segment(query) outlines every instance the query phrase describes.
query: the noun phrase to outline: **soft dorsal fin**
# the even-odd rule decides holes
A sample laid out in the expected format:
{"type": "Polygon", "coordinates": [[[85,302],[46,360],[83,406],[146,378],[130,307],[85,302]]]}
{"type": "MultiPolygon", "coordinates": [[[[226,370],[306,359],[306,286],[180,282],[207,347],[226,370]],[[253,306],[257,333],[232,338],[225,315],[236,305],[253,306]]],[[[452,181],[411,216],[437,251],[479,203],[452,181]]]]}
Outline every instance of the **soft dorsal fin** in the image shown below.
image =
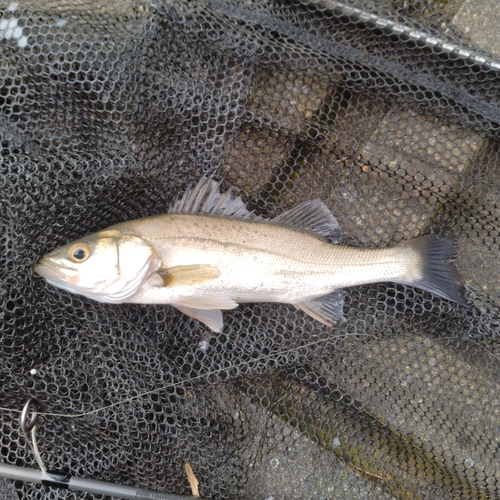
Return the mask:
{"type": "Polygon", "coordinates": [[[334,243],[339,243],[342,235],[339,224],[327,206],[320,199],[303,202],[273,219],[272,222],[298,229],[309,231],[319,236],[327,238],[334,243]]]}
{"type": "Polygon", "coordinates": [[[260,217],[247,209],[242,199],[229,190],[223,193],[220,192],[220,183],[215,182],[212,178],[202,177],[195,186],[191,185],[181,198],[172,203],[169,209],[168,213],[205,213],[224,216],[251,219],[260,219],[260,217]]]}

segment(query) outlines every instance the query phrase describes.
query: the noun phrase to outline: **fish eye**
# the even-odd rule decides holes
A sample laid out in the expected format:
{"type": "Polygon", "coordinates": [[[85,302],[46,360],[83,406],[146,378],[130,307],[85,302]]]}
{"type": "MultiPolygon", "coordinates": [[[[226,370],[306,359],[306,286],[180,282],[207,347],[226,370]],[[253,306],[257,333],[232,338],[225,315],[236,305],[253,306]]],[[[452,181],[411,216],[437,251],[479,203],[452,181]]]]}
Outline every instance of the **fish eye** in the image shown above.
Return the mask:
{"type": "Polygon", "coordinates": [[[86,261],[90,255],[91,249],[90,245],[84,242],[78,242],[71,246],[68,252],[68,256],[70,260],[76,263],[80,263],[86,261]]]}

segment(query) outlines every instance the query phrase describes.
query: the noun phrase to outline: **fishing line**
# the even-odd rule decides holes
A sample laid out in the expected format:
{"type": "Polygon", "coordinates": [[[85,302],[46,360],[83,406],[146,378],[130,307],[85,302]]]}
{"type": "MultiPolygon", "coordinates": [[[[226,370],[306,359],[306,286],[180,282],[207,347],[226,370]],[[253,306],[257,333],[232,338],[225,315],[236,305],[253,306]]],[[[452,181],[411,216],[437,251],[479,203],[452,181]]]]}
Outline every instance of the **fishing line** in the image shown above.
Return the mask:
{"type": "MultiPolygon", "coordinates": [[[[265,360],[273,357],[277,357],[304,349],[325,342],[354,336],[359,337],[379,338],[375,335],[360,333],[349,333],[341,335],[325,338],[299,346],[275,353],[262,356],[257,358],[214,370],[192,377],[168,384],[162,386],[136,395],[125,399],[87,412],[74,414],[55,413],[43,412],[37,412],[38,415],[66,418],[80,418],[113,408],[114,407],[126,404],[143,397],[194,381],[202,379],[218,373],[225,372],[265,360]]],[[[23,410],[8,408],[0,406],[0,410],[18,413],[23,410]]]]}
{"type": "MultiPolygon", "coordinates": [[[[359,337],[368,337],[381,340],[376,335],[359,333],[351,333],[322,339],[276,353],[265,355],[258,358],[215,370],[165,385],[136,395],[122,400],[87,412],[74,414],[43,412],[36,412],[42,416],[49,416],[63,418],[72,418],[76,419],[95,414],[99,412],[130,403],[140,398],[194,381],[208,377],[212,375],[260,362],[260,361],[287,354],[329,341],[346,338],[354,336],[359,337]]],[[[495,354],[487,349],[477,342],[471,339],[466,340],[480,348],[493,357],[500,361],[500,356],[495,354]]],[[[21,413],[22,410],[4,407],[0,406],[0,410],[8,412],[21,413]]],[[[454,337],[443,337],[438,340],[461,340],[454,337]]],[[[424,339],[419,343],[424,343],[428,339],[424,339]]]]}

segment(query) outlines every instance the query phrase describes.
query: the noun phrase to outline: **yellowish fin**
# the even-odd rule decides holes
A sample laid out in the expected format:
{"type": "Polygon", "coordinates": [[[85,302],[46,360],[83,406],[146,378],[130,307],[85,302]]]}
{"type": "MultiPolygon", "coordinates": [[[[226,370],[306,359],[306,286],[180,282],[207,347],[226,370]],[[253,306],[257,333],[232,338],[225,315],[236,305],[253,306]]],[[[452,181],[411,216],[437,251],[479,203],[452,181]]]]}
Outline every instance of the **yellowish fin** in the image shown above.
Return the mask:
{"type": "Polygon", "coordinates": [[[176,286],[192,286],[199,285],[211,280],[218,278],[220,275],[220,271],[215,266],[207,265],[187,265],[185,266],[177,266],[160,270],[157,273],[161,278],[165,287],[176,286]]]}

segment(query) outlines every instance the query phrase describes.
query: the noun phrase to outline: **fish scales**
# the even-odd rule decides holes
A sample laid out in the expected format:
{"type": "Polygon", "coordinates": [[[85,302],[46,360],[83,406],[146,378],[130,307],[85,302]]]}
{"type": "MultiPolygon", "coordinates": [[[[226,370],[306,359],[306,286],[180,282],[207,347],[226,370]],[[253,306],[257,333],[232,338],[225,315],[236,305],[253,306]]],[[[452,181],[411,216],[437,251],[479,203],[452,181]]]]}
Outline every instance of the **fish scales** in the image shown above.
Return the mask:
{"type": "MultiPolygon", "coordinates": [[[[224,288],[230,291],[238,302],[255,300],[255,289],[260,291],[262,301],[276,302],[297,301],[305,297],[323,295],[336,288],[383,281],[390,281],[410,274],[417,257],[410,252],[408,256],[401,248],[363,249],[332,245],[316,235],[267,222],[247,221],[211,216],[186,215],[166,215],[143,219],[139,222],[125,223],[123,227],[139,233],[154,246],[164,264],[168,267],[187,265],[194,263],[216,265],[225,270],[218,279],[192,289],[186,293],[201,294],[219,293],[224,288]]],[[[167,290],[157,290],[155,296],[160,299],[162,292],[167,299],[167,290]]],[[[136,300],[146,300],[146,294],[141,294],[136,300]]]]}

